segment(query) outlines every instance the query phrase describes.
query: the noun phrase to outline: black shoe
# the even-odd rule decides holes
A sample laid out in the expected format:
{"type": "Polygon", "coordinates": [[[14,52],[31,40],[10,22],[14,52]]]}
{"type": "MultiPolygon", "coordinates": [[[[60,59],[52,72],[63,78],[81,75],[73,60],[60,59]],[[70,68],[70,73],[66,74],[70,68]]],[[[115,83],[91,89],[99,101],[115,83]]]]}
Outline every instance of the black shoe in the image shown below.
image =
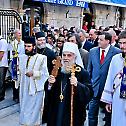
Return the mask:
{"type": "Polygon", "coordinates": [[[2,101],[6,98],[2,97],[1,96],[0,101],[2,101]]]}

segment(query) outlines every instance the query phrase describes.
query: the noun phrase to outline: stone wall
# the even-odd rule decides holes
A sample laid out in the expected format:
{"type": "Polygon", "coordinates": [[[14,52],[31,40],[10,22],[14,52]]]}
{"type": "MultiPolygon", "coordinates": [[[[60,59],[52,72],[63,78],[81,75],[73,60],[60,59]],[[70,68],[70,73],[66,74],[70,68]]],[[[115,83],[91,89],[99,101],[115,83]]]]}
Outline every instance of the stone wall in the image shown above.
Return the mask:
{"type": "MultiPolygon", "coordinates": [[[[117,20],[117,8],[119,8],[115,6],[101,5],[95,4],[94,7],[95,5],[96,15],[95,13],[96,17],[95,22],[98,27],[101,26],[105,26],[106,27],[112,25],[116,25],[118,21],[117,20]]],[[[123,19],[121,20],[123,28],[124,27],[126,26],[125,24],[126,22],[125,20],[126,14],[126,9],[125,8],[121,8],[123,12],[123,19]]]]}
{"type": "Polygon", "coordinates": [[[10,0],[0,0],[0,9],[6,9],[10,8],[10,0]]]}
{"type": "MultiPolygon", "coordinates": [[[[57,27],[66,26],[64,27],[71,28],[69,27],[74,26],[80,28],[82,25],[82,19],[81,17],[82,9],[78,7],[74,7],[59,5],[49,4],[45,3],[47,4],[44,4],[44,8],[46,12],[45,16],[45,20],[44,22],[48,23],[50,27],[52,26],[57,27]]],[[[119,7],[114,6],[102,5],[98,4],[94,4],[93,6],[95,18],[95,22],[97,27],[102,26],[106,27],[112,25],[112,26],[117,24],[117,13],[116,15],[117,9],[119,7]]],[[[126,10],[125,8],[121,8],[123,11],[123,19],[121,21],[124,28],[126,27],[126,19],[125,21],[126,14],[126,10]]]]}
{"type": "Polygon", "coordinates": [[[79,7],[75,7],[60,5],[48,4],[47,3],[45,7],[44,5],[46,12],[46,17],[44,18],[48,18],[46,20],[50,27],[52,26],[57,27],[65,26],[65,27],[69,28],[73,26],[78,27],[80,27],[81,19],[80,17],[81,13],[81,8],[79,7]]]}
{"type": "MultiPolygon", "coordinates": [[[[82,25],[82,18],[81,16],[83,9],[79,7],[75,7],[69,6],[59,5],[53,4],[43,3],[44,7],[44,21],[42,22],[49,24],[49,27],[53,26],[56,27],[60,27],[64,26],[68,28],[72,27],[73,26],[80,28],[82,25]]],[[[117,17],[116,12],[118,7],[105,5],[95,4],[93,4],[94,14],[92,15],[95,15],[95,22],[96,26],[105,26],[115,25],[117,22],[117,17]]],[[[23,14],[23,10],[20,11],[21,7],[20,8],[20,4],[22,0],[0,0],[0,8],[3,9],[13,9],[17,11],[21,14],[21,18],[23,14]]],[[[126,8],[121,8],[123,11],[122,25],[125,29],[126,25],[126,8]]]]}

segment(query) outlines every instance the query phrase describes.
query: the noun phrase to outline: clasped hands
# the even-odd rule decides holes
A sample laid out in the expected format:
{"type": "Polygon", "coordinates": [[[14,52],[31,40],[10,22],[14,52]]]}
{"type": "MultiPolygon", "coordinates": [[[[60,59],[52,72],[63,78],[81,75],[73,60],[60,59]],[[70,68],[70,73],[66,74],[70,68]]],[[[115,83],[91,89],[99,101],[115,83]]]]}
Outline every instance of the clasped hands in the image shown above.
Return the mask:
{"type": "MultiPolygon", "coordinates": [[[[72,76],[68,79],[70,79],[70,84],[76,86],[77,86],[77,78],[74,76],[72,76]]],[[[56,83],[55,82],[56,80],[54,76],[52,75],[50,75],[48,81],[50,84],[56,83]]]]}
{"type": "Polygon", "coordinates": [[[33,71],[30,71],[25,74],[25,75],[29,77],[32,77],[33,75],[33,71]]]}

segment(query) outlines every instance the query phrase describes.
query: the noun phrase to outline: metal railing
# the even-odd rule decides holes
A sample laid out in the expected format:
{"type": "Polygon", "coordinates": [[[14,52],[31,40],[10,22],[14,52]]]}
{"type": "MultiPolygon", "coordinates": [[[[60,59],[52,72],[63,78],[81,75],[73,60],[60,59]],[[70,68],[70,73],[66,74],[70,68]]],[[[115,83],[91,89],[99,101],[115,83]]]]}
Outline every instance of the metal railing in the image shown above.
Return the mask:
{"type": "Polygon", "coordinates": [[[6,39],[9,39],[7,37],[9,32],[14,30],[15,29],[21,29],[22,20],[20,16],[17,11],[13,10],[4,10],[0,9],[0,31],[2,36],[6,39]]]}

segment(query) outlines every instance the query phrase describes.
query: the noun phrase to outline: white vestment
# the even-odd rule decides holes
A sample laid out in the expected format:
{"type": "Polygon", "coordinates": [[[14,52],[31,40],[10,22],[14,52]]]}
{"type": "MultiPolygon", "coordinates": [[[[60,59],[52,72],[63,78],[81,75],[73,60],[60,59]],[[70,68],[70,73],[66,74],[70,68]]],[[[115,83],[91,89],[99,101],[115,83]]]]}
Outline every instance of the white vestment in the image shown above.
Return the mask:
{"type": "Polygon", "coordinates": [[[124,60],[122,56],[122,54],[118,54],[114,56],[113,56],[112,60],[110,64],[109,70],[107,78],[104,89],[101,99],[101,101],[105,102],[106,103],[112,104],[112,119],[111,126],[126,126],[126,99],[121,99],[120,96],[120,89],[122,77],[122,75],[124,64],[124,60]]]}
{"type": "Polygon", "coordinates": [[[44,85],[49,76],[47,66],[47,57],[41,54],[35,54],[35,55],[30,57],[29,62],[28,60],[28,56],[24,54],[19,57],[19,75],[20,91],[20,124],[26,125],[29,126],[40,125],[42,120],[42,111],[41,111],[43,103],[44,95],[44,85]],[[30,71],[33,71],[33,76],[31,77],[26,76],[25,74],[30,71]]]}

